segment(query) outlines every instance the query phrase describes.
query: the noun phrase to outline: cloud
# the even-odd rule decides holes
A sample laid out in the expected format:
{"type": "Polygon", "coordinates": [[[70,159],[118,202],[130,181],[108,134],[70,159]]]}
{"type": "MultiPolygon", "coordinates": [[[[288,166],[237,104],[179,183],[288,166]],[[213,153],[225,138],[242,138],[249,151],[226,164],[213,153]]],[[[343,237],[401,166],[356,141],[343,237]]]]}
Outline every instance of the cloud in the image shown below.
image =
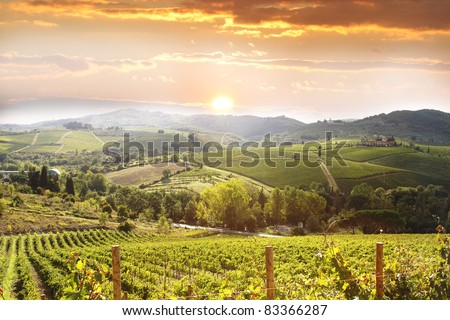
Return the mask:
{"type": "Polygon", "coordinates": [[[336,71],[357,72],[371,70],[417,70],[433,72],[442,72],[446,73],[450,72],[450,63],[434,59],[421,58],[401,58],[381,60],[347,60],[315,60],[293,59],[272,59],[268,58],[267,53],[262,51],[254,50],[248,53],[238,51],[227,54],[220,51],[208,53],[196,53],[190,54],[182,53],[162,54],[156,57],[152,60],[159,61],[167,61],[185,63],[210,63],[226,65],[233,65],[245,67],[251,67],[263,69],[278,70],[295,70],[307,72],[314,71],[327,71],[332,72],[336,71]]]}
{"type": "Polygon", "coordinates": [[[107,60],[96,59],[88,57],[72,56],[68,56],[60,54],[48,55],[24,55],[13,52],[0,54],[0,71],[3,71],[1,79],[49,78],[64,76],[81,76],[99,72],[106,69],[113,70],[117,72],[128,73],[133,71],[148,70],[155,68],[155,63],[151,61],[147,60],[117,59],[107,60]]]}
{"type": "Polygon", "coordinates": [[[269,21],[281,21],[300,26],[310,25],[331,26],[343,26],[347,27],[358,25],[374,24],[391,28],[425,29],[448,30],[450,26],[448,15],[450,11],[450,2],[439,0],[413,0],[367,1],[341,0],[337,1],[325,0],[296,0],[286,1],[264,0],[193,0],[184,2],[185,7],[200,8],[207,12],[231,12],[237,22],[249,24],[257,24],[269,21]]]}
{"type": "Polygon", "coordinates": [[[383,39],[392,40],[424,40],[428,36],[436,34],[450,35],[450,20],[447,15],[450,10],[450,1],[438,0],[389,0],[384,1],[366,0],[287,0],[283,1],[267,0],[165,0],[161,1],[147,0],[134,1],[130,0],[117,1],[99,0],[88,1],[84,0],[34,0],[32,1],[12,1],[0,6],[29,17],[38,17],[35,24],[42,26],[53,26],[54,22],[46,21],[51,18],[68,17],[88,19],[105,18],[119,20],[143,20],[169,22],[188,23],[192,26],[199,23],[208,23],[216,32],[256,38],[295,38],[303,36],[307,32],[334,32],[344,35],[359,33],[367,34],[379,32],[383,39]],[[41,15],[46,18],[44,23],[39,23],[41,15]]]}
{"type": "Polygon", "coordinates": [[[159,21],[182,22],[214,22],[218,19],[222,19],[229,16],[219,13],[206,12],[192,8],[187,8],[176,6],[173,1],[165,5],[161,5],[157,6],[154,1],[143,0],[138,2],[134,1],[108,1],[98,0],[90,1],[42,0],[35,0],[26,2],[17,1],[3,6],[6,6],[15,11],[31,15],[43,14],[57,17],[64,16],[92,19],[98,17],[105,17],[113,19],[130,20],[144,20],[159,21]]]}

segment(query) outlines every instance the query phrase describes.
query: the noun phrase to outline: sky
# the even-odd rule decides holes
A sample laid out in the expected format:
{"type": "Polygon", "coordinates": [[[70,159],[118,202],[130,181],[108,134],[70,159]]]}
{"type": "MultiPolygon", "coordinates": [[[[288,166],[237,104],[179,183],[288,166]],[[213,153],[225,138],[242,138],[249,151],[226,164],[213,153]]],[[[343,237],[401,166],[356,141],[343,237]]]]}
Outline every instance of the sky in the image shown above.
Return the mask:
{"type": "Polygon", "coordinates": [[[53,119],[103,112],[128,106],[135,102],[141,108],[169,110],[174,105],[193,113],[224,113],[266,116],[286,115],[305,122],[312,122],[322,119],[352,119],[399,110],[437,109],[450,113],[450,0],[290,0],[284,1],[262,0],[92,0],[36,0],[28,1],[0,0],[0,123],[32,123],[49,118],[53,119]],[[78,101],[78,105],[64,103],[65,99],[78,101]],[[222,97],[221,104],[213,101],[222,97]],[[58,105],[48,102],[56,99],[58,105]]]}

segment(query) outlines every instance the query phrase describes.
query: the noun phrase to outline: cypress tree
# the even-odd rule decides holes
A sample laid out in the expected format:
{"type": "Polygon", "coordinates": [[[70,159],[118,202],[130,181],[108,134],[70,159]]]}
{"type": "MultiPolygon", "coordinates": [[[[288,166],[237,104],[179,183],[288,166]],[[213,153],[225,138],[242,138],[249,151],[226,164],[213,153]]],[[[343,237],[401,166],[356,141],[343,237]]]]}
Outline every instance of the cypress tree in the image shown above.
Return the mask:
{"type": "Polygon", "coordinates": [[[44,165],[41,170],[40,174],[39,185],[41,188],[46,189],[48,188],[48,170],[47,166],[44,165]]]}
{"type": "Polygon", "coordinates": [[[65,190],[67,194],[75,195],[74,184],[73,180],[71,176],[69,176],[66,181],[66,183],[65,190]]]}

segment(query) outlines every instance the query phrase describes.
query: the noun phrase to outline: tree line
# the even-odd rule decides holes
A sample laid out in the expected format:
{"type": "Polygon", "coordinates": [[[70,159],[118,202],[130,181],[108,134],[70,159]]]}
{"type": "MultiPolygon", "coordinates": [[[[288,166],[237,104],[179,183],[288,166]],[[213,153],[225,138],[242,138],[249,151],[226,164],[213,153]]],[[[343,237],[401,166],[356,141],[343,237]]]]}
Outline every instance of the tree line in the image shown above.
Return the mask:
{"type": "Polygon", "coordinates": [[[374,188],[366,183],[356,185],[348,195],[341,194],[337,195],[328,193],[326,188],[314,182],[308,187],[297,187],[287,186],[283,189],[275,188],[270,192],[236,179],[218,183],[199,194],[187,190],[175,191],[150,191],[134,187],[123,187],[108,183],[104,174],[90,171],[64,172],[60,175],[50,174],[47,165],[41,167],[30,167],[27,173],[21,172],[21,178],[14,183],[21,192],[44,195],[50,192],[65,199],[72,204],[76,213],[82,215],[83,211],[93,207],[107,219],[111,219],[115,214],[120,223],[129,220],[151,221],[163,218],[171,221],[199,225],[229,228],[235,230],[255,231],[268,226],[281,225],[290,225],[295,233],[318,232],[325,230],[331,223],[338,221],[337,225],[352,232],[376,233],[383,232],[393,233],[408,232],[418,233],[432,232],[438,224],[450,226],[450,196],[448,191],[441,186],[398,187],[393,189],[374,188]]]}

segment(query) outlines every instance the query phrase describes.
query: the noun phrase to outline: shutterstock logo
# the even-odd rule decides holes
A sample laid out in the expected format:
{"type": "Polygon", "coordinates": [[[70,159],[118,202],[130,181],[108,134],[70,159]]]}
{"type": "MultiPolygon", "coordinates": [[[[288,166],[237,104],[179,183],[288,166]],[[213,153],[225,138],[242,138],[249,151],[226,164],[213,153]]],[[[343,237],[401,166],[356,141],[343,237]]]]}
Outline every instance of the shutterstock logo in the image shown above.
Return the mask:
{"type": "Polygon", "coordinates": [[[139,166],[172,162],[182,167],[190,163],[201,164],[210,167],[230,168],[235,167],[254,168],[262,165],[268,168],[275,168],[279,167],[292,168],[303,166],[312,168],[319,167],[321,162],[330,167],[335,163],[345,167],[348,166],[339,153],[346,142],[333,143],[333,132],[326,132],[326,143],[320,143],[315,141],[297,145],[291,142],[277,142],[273,140],[271,134],[267,133],[260,142],[254,141],[241,142],[236,140],[226,144],[215,141],[199,142],[193,132],[182,140],[180,134],[173,135],[171,141],[159,141],[158,144],[154,141],[143,142],[132,139],[130,133],[124,133],[122,142],[108,142],[103,145],[103,154],[108,157],[110,163],[121,164],[126,167],[132,161],[137,161],[139,166]]]}

